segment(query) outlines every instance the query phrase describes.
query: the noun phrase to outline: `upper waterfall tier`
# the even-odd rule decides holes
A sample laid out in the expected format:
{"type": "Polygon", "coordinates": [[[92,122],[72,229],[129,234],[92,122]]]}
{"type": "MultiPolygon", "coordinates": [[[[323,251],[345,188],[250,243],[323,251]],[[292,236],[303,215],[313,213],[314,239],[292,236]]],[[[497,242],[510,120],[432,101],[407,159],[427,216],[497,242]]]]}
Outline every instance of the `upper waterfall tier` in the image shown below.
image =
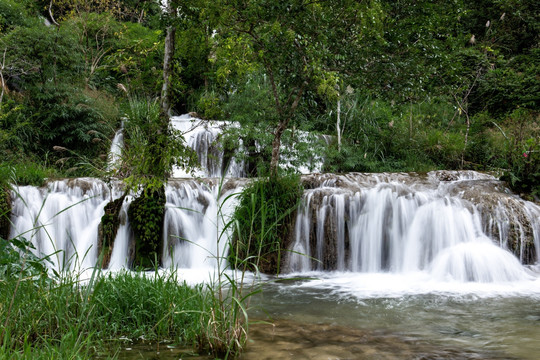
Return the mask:
{"type": "MultiPolygon", "coordinates": [[[[249,176],[255,164],[249,163],[255,159],[250,159],[241,139],[237,138],[239,145],[236,149],[227,151],[224,148],[224,137],[229,130],[240,130],[240,124],[228,121],[203,120],[187,114],[180,116],[171,117],[171,125],[182,133],[187,145],[196,152],[199,162],[200,168],[189,173],[177,167],[173,171],[173,178],[194,177],[230,177],[237,178],[249,176]]],[[[302,174],[322,172],[323,160],[322,156],[314,154],[312,150],[304,161],[300,161],[300,152],[299,148],[308,144],[312,147],[318,144],[324,146],[329,144],[331,137],[322,135],[312,135],[306,132],[289,130],[283,135],[281,150],[282,155],[280,167],[285,168],[293,168],[302,174]]],[[[264,152],[261,144],[255,141],[253,145],[256,149],[250,150],[260,154],[264,152]]]]}

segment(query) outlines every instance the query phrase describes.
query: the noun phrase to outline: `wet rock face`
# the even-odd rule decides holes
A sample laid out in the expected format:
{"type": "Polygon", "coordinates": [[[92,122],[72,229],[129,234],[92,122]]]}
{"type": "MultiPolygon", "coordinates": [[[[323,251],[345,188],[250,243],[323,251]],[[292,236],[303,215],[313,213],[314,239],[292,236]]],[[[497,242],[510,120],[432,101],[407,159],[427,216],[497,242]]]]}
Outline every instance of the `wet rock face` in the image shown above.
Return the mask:
{"type": "Polygon", "coordinates": [[[115,240],[121,221],[119,214],[126,195],[110,202],[105,206],[104,211],[98,230],[98,254],[103,253],[103,261],[102,268],[108,268],[115,240]]]}
{"type": "Polygon", "coordinates": [[[538,238],[540,227],[540,207],[522,199],[510,191],[502,181],[487,180],[483,181],[460,181],[448,188],[449,194],[465,199],[475,206],[481,215],[484,232],[496,242],[510,250],[524,264],[533,264],[537,262],[538,256],[535,244],[535,234],[538,238]]]}

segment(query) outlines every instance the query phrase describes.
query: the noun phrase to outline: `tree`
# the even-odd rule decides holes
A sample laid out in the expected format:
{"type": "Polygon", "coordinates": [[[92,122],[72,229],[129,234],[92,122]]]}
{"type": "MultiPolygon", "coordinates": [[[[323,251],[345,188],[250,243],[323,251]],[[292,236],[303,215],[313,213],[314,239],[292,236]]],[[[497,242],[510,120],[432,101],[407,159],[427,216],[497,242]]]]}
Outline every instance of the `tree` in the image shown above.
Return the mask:
{"type": "Polygon", "coordinates": [[[306,92],[315,90],[318,84],[328,77],[328,73],[337,72],[345,74],[347,69],[355,60],[353,55],[360,46],[364,36],[367,32],[366,22],[362,20],[363,16],[378,9],[378,3],[374,1],[364,3],[352,0],[320,1],[295,0],[284,2],[267,0],[249,1],[239,0],[224,0],[218,3],[222,13],[222,35],[224,39],[234,39],[234,42],[247,44],[248,51],[242,54],[264,71],[269,80],[271,91],[278,120],[273,132],[272,153],[270,165],[270,174],[275,177],[278,172],[281,138],[295,116],[299,105],[306,92]]]}

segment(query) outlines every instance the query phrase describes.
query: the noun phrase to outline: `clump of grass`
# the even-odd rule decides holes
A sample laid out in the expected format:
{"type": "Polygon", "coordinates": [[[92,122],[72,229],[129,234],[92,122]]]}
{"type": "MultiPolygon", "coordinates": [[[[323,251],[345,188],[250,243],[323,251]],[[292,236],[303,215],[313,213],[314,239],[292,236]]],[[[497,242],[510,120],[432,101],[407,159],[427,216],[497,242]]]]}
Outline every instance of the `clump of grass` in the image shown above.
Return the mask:
{"type": "Polygon", "coordinates": [[[294,212],[298,206],[302,191],[299,176],[288,176],[284,177],[274,177],[257,179],[245,189],[240,196],[240,202],[234,213],[235,231],[232,237],[230,257],[228,262],[236,268],[247,268],[265,273],[279,274],[281,262],[281,253],[288,248],[288,241],[293,221],[294,212]],[[256,267],[252,266],[256,263],[256,267]]]}
{"type": "Polygon", "coordinates": [[[15,183],[19,185],[43,186],[45,179],[50,178],[58,177],[58,172],[54,169],[47,167],[44,165],[30,161],[21,161],[23,162],[0,163],[0,183],[15,183]]]}
{"type": "Polygon", "coordinates": [[[179,343],[201,347],[201,323],[201,309],[207,308],[208,297],[202,286],[191,287],[179,281],[175,273],[150,273],[124,272],[114,275],[104,275],[96,269],[89,281],[83,281],[76,275],[62,275],[57,278],[47,275],[47,268],[33,266],[34,257],[14,259],[0,255],[0,267],[13,267],[8,261],[18,260],[19,271],[1,271],[0,278],[2,289],[0,293],[0,320],[3,326],[0,336],[0,357],[8,353],[15,358],[88,358],[96,355],[96,349],[105,349],[104,342],[120,338],[156,340],[166,339],[179,343]]]}

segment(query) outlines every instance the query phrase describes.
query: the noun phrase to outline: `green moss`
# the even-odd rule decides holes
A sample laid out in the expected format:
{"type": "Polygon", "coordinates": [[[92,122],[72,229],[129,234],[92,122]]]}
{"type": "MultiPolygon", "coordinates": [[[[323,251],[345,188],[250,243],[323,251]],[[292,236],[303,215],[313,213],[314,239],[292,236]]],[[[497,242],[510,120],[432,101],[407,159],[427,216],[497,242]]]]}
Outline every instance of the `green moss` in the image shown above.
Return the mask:
{"type": "Polygon", "coordinates": [[[0,239],[8,239],[10,231],[10,227],[11,221],[10,223],[11,207],[11,198],[9,188],[0,184],[0,239]]]}
{"type": "Polygon", "coordinates": [[[259,179],[246,188],[241,195],[239,204],[235,211],[233,218],[237,225],[231,244],[231,252],[229,256],[229,262],[233,267],[246,268],[258,268],[260,272],[277,274],[280,270],[283,251],[287,249],[291,240],[291,234],[294,224],[295,214],[302,192],[299,176],[268,178],[259,179]]]}
{"type": "Polygon", "coordinates": [[[107,268],[109,264],[116,236],[120,223],[119,214],[126,195],[110,202],[105,206],[104,211],[105,212],[101,219],[98,235],[98,253],[103,252],[103,268],[107,268]]]}
{"type": "Polygon", "coordinates": [[[145,188],[139,197],[132,202],[128,210],[128,214],[135,237],[135,252],[134,267],[153,268],[161,264],[161,250],[163,247],[163,228],[165,208],[165,195],[164,188],[162,187],[158,190],[145,188]]]}

